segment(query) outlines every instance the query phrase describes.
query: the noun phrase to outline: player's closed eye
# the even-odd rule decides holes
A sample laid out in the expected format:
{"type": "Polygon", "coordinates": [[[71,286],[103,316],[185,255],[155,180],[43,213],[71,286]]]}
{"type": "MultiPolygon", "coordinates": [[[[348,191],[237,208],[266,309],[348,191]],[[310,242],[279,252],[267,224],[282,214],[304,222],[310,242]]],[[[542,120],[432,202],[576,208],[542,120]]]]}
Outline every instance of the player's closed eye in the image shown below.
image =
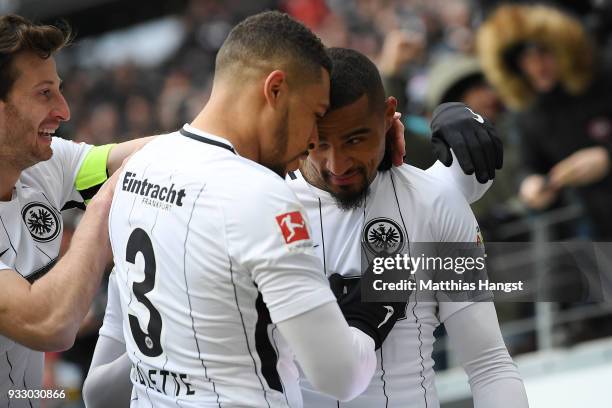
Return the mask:
{"type": "Polygon", "coordinates": [[[329,143],[320,141],[316,147],[318,149],[327,149],[329,147],[329,143]]]}
{"type": "Polygon", "coordinates": [[[345,142],[350,145],[355,145],[360,143],[363,141],[363,137],[352,137],[345,142]]]}

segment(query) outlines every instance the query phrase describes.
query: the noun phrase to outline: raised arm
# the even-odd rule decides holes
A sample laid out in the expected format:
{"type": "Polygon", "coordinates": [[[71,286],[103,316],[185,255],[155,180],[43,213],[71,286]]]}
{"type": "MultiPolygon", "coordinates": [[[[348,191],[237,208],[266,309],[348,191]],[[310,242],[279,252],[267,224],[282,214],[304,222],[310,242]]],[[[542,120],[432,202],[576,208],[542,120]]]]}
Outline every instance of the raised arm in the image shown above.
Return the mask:
{"type": "Polygon", "coordinates": [[[108,238],[108,214],[117,178],[115,175],[105,183],[90,204],[73,236],[69,250],[47,274],[31,284],[15,271],[0,263],[0,333],[32,349],[46,351],[67,349],[72,346],[79,326],[89,307],[98,287],[105,268],[111,261],[112,255],[108,238]]]}
{"type": "Polygon", "coordinates": [[[439,105],[434,111],[431,124],[433,149],[438,161],[426,171],[442,181],[454,184],[462,193],[468,202],[472,203],[480,199],[491,186],[495,175],[495,171],[501,169],[503,164],[503,146],[501,141],[497,136],[495,129],[486,119],[463,104],[454,102],[439,105]]]}
{"type": "MultiPolygon", "coordinates": [[[[460,103],[446,103],[440,105],[434,112],[431,125],[432,131],[432,147],[438,161],[426,171],[444,183],[454,184],[462,193],[468,202],[472,203],[480,199],[491,186],[495,175],[495,170],[501,169],[503,164],[503,146],[496,134],[495,128],[484,118],[460,103]]],[[[392,151],[391,157],[394,166],[399,166],[403,164],[403,159],[406,149],[404,137],[404,127],[400,119],[401,115],[396,113],[395,120],[388,134],[391,139],[392,151]]]]}
{"type": "Polygon", "coordinates": [[[501,141],[497,136],[494,126],[485,118],[462,103],[456,102],[440,104],[433,112],[431,124],[433,149],[438,160],[448,167],[454,162],[458,161],[464,173],[470,175],[474,174],[477,180],[482,184],[495,178],[495,170],[501,169],[503,165],[503,146],[501,141]],[[456,156],[451,156],[451,149],[453,150],[456,156]]]}
{"type": "Polygon", "coordinates": [[[107,160],[107,171],[108,175],[112,175],[121,165],[126,158],[141,148],[156,137],[154,136],[149,136],[128,141],[114,145],[109,152],[107,160]]]}

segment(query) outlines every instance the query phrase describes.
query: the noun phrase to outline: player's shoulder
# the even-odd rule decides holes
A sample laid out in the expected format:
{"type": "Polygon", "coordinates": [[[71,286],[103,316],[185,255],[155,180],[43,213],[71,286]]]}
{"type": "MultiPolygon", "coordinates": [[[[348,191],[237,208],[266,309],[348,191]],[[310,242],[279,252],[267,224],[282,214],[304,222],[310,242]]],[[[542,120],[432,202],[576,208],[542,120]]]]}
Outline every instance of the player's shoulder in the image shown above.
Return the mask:
{"type": "Polygon", "coordinates": [[[79,155],[93,146],[83,143],[79,143],[58,137],[53,137],[51,141],[51,149],[53,153],[49,159],[39,162],[28,169],[34,170],[43,169],[47,169],[51,167],[62,167],[68,164],[72,156],[79,155]]]}
{"type": "Polygon", "coordinates": [[[173,150],[182,150],[181,141],[178,131],[174,132],[155,135],[154,139],[142,146],[132,157],[147,157],[165,153],[169,158],[173,150]]]}
{"type": "Polygon", "coordinates": [[[432,173],[404,163],[402,166],[393,167],[389,172],[393,177],[398,179],[398,183],[405,188],[410,189],[418,199],[428,204],[440,203],[447,204],[458,202],[462,204],[466,202],[465,197],[451,179],[447,180],[440,178],[438,174],[432,174],[432,173]]]}
{"type": "Polygon", "coordinates": [[[78,150],[86,146],[90,146],[83,142],[77,142],[59,137],[53,137],[51,141],[51,147],[55,155],[58,149],[62,151],[69,150],[78,150]]]}
{"type": "Polygon", "coordinates": [[[294,193],[282,177],[271,170],[253,161],[240,157],[232,163],[229,172],[234,174],[233,180],[234,186],[234,191],[239,194],[242,200],[255,199],[262,201],[279,200],[297,200],[294,193]]]}
{"type": "Polygon", "coordinates": [[[51,189],[56,189],[62,182],[62,173],[64,169],[69,168],[76,164],[73,159],[81,157],[91,146],[84,143],[78,143],[57,137],[53,137],[51,142],[52,156],[47,160],[41,161],[23,171],[20,176],[20,180],[31,186],[39,184],[42,186],[50,186],[51,189]]]}

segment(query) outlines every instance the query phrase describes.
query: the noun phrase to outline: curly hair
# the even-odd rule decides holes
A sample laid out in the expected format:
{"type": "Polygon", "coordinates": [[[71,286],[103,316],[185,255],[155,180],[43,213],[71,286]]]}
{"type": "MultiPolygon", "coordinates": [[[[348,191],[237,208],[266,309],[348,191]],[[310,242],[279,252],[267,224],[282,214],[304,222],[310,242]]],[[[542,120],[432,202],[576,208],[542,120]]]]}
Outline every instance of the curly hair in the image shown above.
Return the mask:
{"type": "Polygon", "coordinates": [[[46,59],[70,43],[72,35],[69,25],[61,28],[54,26],[36,24],[19,15],[6,15],[0,17],[0,99],[5,101],[19,75],[14,66],[14,61],[17,55],[24,52],[33,52],[41,58],[46,59]]]}
{"type": "Polygon", "coordinates": [[[332,64],[324,46],[319,38],[306,27],[286,14],[276,11],[267,11],[248,17],[232,29],[217,55],[215,70],[216,74],[227,72],[234,77],[252,68],[257,69],[269,68],[276,63],[275,68],[285,68],[288,72],[288,80],[295,79],[305,81],[321,79],[321,66],[331,74],[332,64]]]}

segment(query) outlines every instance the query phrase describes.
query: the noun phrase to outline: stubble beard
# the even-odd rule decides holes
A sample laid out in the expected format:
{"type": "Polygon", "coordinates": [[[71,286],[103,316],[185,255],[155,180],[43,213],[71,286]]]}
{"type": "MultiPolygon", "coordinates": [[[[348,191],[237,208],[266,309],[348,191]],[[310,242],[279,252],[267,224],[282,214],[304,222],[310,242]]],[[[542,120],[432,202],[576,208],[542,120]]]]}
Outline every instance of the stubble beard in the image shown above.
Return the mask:
{"type": "Polygon", "coordinates": [[[281,160],[285,157],[288,147],[288,135],[289,131],[288,114],[288,109],[284,115],[279,125],[279,128],[274,138],[274,145],[271,151],[273,152],[272,159],[267,162],[260,163],[283,178],[285,178],[288,163],[277,161],[281,160]]]}
{"type": "MultiPolygon", "coordinates": [[[[363,167],[356,170],[362,177],[363,182],[354,190],[346,189],[341,186],[339,187],[340,191],[333,190],[332,188],[326,189],[334,199],[339,208],[344,211],[349,211],[361,208],[370,192],[369,184],[366,171],[363,167]]],[[[330,176],[327,171],[323,171],[321,175],[326,185],[331,186],[330,176]]]]}
{"type": "Polygon", "coordinates": [[[42,148],[36,143],[28,143],[34,134],[38,138],[38,130],[32,126],[12,103],[8,102],[5,109],[6,122],[0,138],[1,151],[0,156],[2,162],[19,170],[23,170],[43,161],[49,160],[53,153],[51,149],[46,146],[42,148]]]}

